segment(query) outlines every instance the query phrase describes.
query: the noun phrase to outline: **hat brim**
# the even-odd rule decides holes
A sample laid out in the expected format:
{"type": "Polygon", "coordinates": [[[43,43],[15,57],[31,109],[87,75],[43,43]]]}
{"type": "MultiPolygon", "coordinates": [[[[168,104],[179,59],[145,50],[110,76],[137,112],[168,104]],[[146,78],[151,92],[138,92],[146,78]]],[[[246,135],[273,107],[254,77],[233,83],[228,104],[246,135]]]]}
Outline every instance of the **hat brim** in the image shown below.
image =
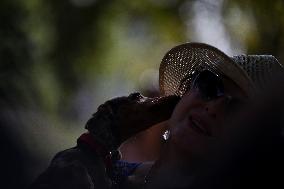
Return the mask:
{"type": "Polygon", "coordinates": [[[204,70],[209,70],[217,74],[223,75],[229,78],[234,82],[249,96],[251,96],[254,90],[254,86],[252,81],[245,71],[228,56],[224,53],[218,49],[214,47],[207,44],[201,43],[186,43],[177,46],[168,51],[162,60],[159,70],[159,81],[160,91],[162,95],[177,95],[181,96],[185,93],[186,89],[190,86],[193,74],[197,71],[204,70]]]}

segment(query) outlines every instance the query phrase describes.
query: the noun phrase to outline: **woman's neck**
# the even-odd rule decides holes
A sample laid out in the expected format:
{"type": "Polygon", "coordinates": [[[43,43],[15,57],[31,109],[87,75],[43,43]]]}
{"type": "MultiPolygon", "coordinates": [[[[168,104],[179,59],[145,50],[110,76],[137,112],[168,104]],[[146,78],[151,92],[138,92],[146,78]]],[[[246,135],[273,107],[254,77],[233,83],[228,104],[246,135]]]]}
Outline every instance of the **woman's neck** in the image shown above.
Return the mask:
{"type": "Polygon", "coordinates": [[[151,168],[146,176],[146,182],[147,188],[170,188],[185,187],[189,186],[192,181],[195,170],[195,166],[192,161],[191,157],[185,155],[182,150],[180,150],[173,145],[169,143],[163,149],[160,157],[151,168]]]}

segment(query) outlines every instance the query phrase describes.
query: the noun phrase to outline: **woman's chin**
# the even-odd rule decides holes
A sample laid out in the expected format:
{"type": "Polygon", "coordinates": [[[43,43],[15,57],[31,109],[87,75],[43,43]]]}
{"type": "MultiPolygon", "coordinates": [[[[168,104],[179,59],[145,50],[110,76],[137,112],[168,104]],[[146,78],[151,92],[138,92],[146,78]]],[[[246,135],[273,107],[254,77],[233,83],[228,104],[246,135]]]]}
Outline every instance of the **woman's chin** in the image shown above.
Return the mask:
{"type": "Polygon", "coordinates": [[[197,158],[197,157],[203,159],[203,157],[207,157],[211,147],[213,140],[212,142],[212,137],[208,136],[194,128],[189,124],[185,124],[187,123],[185,121],[184,124],[181,124],[171,130],[170,143],[172,143],[176,150],[184,156],[194,158],[192,157],[197,158]]]}

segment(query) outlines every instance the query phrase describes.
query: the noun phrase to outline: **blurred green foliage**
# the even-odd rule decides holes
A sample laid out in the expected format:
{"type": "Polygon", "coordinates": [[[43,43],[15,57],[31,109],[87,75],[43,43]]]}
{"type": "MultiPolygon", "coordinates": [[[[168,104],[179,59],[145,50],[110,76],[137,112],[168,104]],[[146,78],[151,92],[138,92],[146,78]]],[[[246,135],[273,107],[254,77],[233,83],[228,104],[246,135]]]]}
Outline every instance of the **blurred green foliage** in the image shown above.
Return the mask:
{"type": "MultiPolygon", "coordinates": [[[[271,1],[261,0],[250,0],[246,1],[236,0],[137,0],[133,1],[123,0],[14,0],[0,0],[0,108],[2,116],[2,124],[24,148],[31,159],[38,160],[34,165],[34,172],[38,172],[38,167],[56,151],[73,145],[78,134],[82,132],[84,123],[96,109],[97,105],[110,98],[117,95],[125,95],[134,90],[153,92],[157,92],[157,70],[163,54],[173,46],[188,41],[199,41],[198,33],[195,29],[199,23],[194,24],[194,20],[199,13],[199,9],[194,12],[197,6],[202,7],[202,11],[206,10],[209,15],[215,13],[221,17],[216,17],[227,35],[226,42],[231,45],[231,51],[253,54],[274,54],[282,63],[284,59],[284,2],[280,0],[271,1]]],[[[219,28],[207,28],[205,24],[202,29],[212,31],[212,39],[219,28]]],[[[205,20],[216,19],[204,17],[205,20]]]]}

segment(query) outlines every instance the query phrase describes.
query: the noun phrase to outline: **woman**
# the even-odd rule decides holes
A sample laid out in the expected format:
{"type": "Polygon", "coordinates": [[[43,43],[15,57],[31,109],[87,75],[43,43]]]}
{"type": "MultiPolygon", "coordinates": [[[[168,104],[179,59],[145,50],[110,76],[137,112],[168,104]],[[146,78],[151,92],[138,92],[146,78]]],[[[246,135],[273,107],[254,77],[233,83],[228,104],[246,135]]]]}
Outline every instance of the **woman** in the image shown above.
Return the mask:
{"type": "MultiPolygon", "coordinates": [[[[196,43],[186,43],[173,48],[165,55],[160,66],[160,89],[163,97],[151,99],[144,97],[137,92],[127,97],[115,98],[103,104],[88,122],[86,126],[89,132],[81,136],[76,147],[60,153],[54,158],[49,168],[39,178],[34,184],[32,188],[61,188],[67,186],[71,188],[201,188],[205,187],[204,182],[209,182],[212,175],[220,175],[221,179],[227,172],[220,168],[224,168],[231,159],[231,149],[238,149],[239,140],[243,132],[248,133],[253,126],[249,127],[242,123],[249,121],[246,117],[254,108],[247,109],[244,107],[256,107],[251,105],[256,97],[263,92],[267,84],[271,83],[272,75],[284,69],[273,56],[243,56],[229,57],[216,48],[206,44],[196,43]],[[130,163],[119,161],[119,154],[117,150],[121,143],[135,134],[161,121],[165,121],[165,126],[167,130],[164,135],[165,141],[160,157],[154,162],[140,163],[130,163]]],[[[249,141],[244,137],[242,141],[249,141]]]]}

